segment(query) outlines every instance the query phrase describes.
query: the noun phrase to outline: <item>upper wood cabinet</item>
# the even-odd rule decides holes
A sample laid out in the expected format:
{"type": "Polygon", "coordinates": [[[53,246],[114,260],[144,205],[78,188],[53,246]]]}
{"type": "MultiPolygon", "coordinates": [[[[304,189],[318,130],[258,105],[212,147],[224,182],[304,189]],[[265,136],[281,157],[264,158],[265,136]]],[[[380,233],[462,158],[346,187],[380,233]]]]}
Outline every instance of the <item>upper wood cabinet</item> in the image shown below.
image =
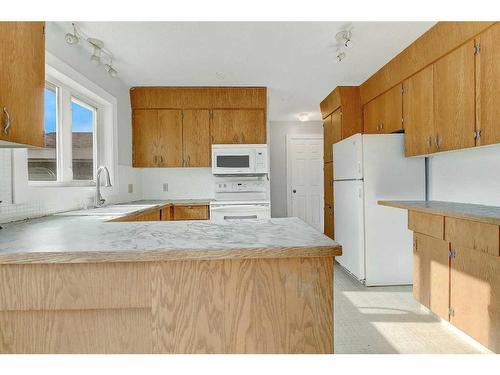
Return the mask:
{"type": "Polygon", "coordinates": [[[485,145],[489,144],[500,143],[500,47],[500,25],[498,23],[478,36],[476,43],[479,47],[477,52],[476,59],[476,129],[479,135],[476,141],[476,145],[485,145]]]}
{"type": "Polygon", "coordinates": [[[45,47],[44,22],[0,22],[0,141],[0,147],[3,140],[7,146],[12,144],[44,147],[45,143],[44,136],[44,98],[45,76],[45,47]]]}
{"type": "Polygon", "coordinates": [[[474,42],[470,41],[441,59],[434,64],[434,114],[436,134],[435,141],[436,151],[444,151],[471,147],[475,145],[474,133],[475,129],[474,65],[474,42]]]}
{"type": "Polygon", "coordinates": [[[327,163],[333,161],[332,145],[338,142],[342,139],[342,112],[341,108],[339,108],[326,118],[323,122],[323,129],[324,137],[323,141],[324,149],[324,162],[327,163]]]}
{"type": "Polygon", "coordinates": [[[180,167],[183,165],[182,142],[182,112],[179,110],[135,110],[133,114],[133,165],[136,167],[180,167]]]}
{"type": "Polygon", "coordinates": [[[405,81],[403,88],[403,112],[405,135],[405,152],[406,156],[412,156],[432,153],[436,150],[435,137],[434,114],[434,95],[433,91],[434,87],[433,81],[434,73],[434,66],[431,65],[405,81]]]}
{"type": "Polygon", "coordinates": [[[138,167],[211,167],[211,144],[242,144],[246,143],[265,144],[267,137],[267,122],[266,118],[267,104],[266,88],[238,87],[133,87],[130,92],[133,114],[133,166],[138,167]]]}
{"type": "Polygon", "coordinates": [[[211,132],[212,144],[259,144],[266,143],[266,131],[265,114],[263,110],[241,109],[217,109],[212,111],[212,121],[211,132]]]}
{"type": "Polygon", "coordinates": [[[188,167],[209,167],[211,163],[210,130],[210,117],[211,115],[209,110],[184,110],[183,113],[182,124],[183,166],[188,167]]]}
{"type": "Polygon", "coordinates": [[[328,115],[323,121],[323,134],[324,158],[324,162],[327,163],[332,161],[332,154],[333,136],[332,119],[332,115],[328,115]]]}
{"type": "Polygon", "coordinates": [[[381,95],[365,105],[363,110],[364,120],[364,126],[363,124],[364,133],[371,134],[381,134],[394,132],[403,128],[402,119],[402,85],[398,85],[381,95]]]}

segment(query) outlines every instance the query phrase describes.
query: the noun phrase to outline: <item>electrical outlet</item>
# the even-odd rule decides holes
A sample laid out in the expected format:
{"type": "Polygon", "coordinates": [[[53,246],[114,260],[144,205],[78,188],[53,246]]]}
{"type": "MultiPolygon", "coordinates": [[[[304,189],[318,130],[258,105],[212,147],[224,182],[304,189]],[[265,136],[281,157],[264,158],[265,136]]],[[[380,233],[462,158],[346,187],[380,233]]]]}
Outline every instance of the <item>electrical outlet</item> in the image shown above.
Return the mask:
{"type": "Polygon", "coordinates": [[[168,192],[168,183],[163,183],[163,190],[164,192],[168,192]]]}
{"type": "Polygon", "coordinates": [[[133,193],[133,184],[128,184],[128,193],[133,193]]]}

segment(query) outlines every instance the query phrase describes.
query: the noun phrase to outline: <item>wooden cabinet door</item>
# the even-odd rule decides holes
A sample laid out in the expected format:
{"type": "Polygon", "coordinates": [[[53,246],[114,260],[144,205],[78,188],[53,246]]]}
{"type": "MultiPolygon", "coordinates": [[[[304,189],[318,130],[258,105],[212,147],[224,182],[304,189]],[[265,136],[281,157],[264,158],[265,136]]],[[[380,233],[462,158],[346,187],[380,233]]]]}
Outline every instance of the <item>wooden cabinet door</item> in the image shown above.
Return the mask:
{"type": "Polygon", "coordinates": [[[266,144],[266,122],[264,110],[258,109],[217,109],[212,111],[212,119],[211,130],[212,144],[266,144]]]}
{"type": "Polygon", "coordinates": [[[376,134],[380,133],[380,124],[382,123],[383,107],[383,99],[379,96],[371,101],[364,105],[363,110],[363,132],[367,134],[376,134]]]}
{"type": "Polygon", "coordinates": [[[475,107],[474,88],[475,84],[474,73],[474,41],[470,41],[439,60],[434,65],[434,114],[436,133],[435,143],[437,151],[444,151],[471,147],[475,145],[474,133],[475,129],[475,107]]]}
{"type": "Polygon", "coordinates": [[[210,131],[210,110],[183,110],[182,123],[183,164],[186,167],[207,167],[211,166],[211,154],[210,131]]]}
{"type": "Polygon", "coordinates": [[[333,213],[332,206],[328,205],[325,205],[324,210],[324,234],[331,238],[332,239],[334,239],[334,232],[333,213]]]}
{"type": "Polygon", "coordinates": [[[380,127],[380,133],[388,134],[403,128],[402,117],[402,85],[397,85],[385,93],[381,96],[382,108],[382,117],[380,127]]]}
{"type": "MultiPolygon", "coordinates": [[[[340,107],[339,109],[332,113],[332,144],[334,144],[342,140],[342,110],[340,107]]],[[[330,146],[330,151],[331,153],[332,149],[330,146]]]]}
{"type": "Polygon", "coordinates": [[[0,22],[0,134],[0,140],[39,147],[44,147],[44,98],[45,76],[45,47],[44,22],[0,22]],[[10,116],[10,126],[5,134],[4,130],[8,116],[10,116]],[[4,113],[3,108],[7,111],[8,115],[4,113]]]}
{"type": "Polygon", "coordinates": [[[476,145],[485,145],[489,144],[500,143],[500,47],[500,25],[498,23],[480,35],[476,42],[480,44],[480,51],[476,56],[476,130],[481,131],[480,136],[476,141],[476,145]]]}
{"type": "Polygon", "coordinates": [[[332,154],[333,136],[332,119],[332,115],[330,115],[324,119],[323,124],[323,135],[324,157],[324,163],[327,163],[332,161],[332,154]]]}
{"type": "Polygon", "coordinates": [[[174,205],[173,210],[173,220],[209,220],[209,205],[174,205]]]}
{"type": "Polygon", "coordinates": [[[414,233],[414,239],[413,252],[414,256],[413,271],[413,293],[416,300],[444,319],[448,320],[449,296],[449,246],[448,242],[418,233],[414,233]]]}
{"type": "Polygon", "coordinates": [[[134,167],[159,167],[159,162],[158,156],[159,150],[157,131],[158,127],[158,110],[134,110],[132,116],[133,148],[133,158],[132,162],[134,167]]]}
{"type": "Polygon", "coordinates": [[[450,303],[453,312],[450,318],[451,323],[493,351],[498,353],[500,349],[500,257],[470,249],[457,247],[452,245],[455,251],[455,257],[451,258],[450,303]]]}
{"type": "Polygon", "coordinates": [[[433,65],[430,66],[411,77],[404,82],[403,103],[403,114],[405,134],[405,155],[408,156],[422,155],[434,152],[435,143],[434,142],[434,110],[433,87],[433,65]]]}
{"type": "Polygon", "coordinates": [[[158,125],[156,137],[157,137],[159,166],[162,167],[183,167],[182,138],[182,112],[179,110],[158,110],[158,125]]]}
{"type": "Polygon", "coordinates": [[[324,164],[324,198],[325,206],[328,205],[333,205],[333,164],[334,163],[330,162],[324,164]]]}

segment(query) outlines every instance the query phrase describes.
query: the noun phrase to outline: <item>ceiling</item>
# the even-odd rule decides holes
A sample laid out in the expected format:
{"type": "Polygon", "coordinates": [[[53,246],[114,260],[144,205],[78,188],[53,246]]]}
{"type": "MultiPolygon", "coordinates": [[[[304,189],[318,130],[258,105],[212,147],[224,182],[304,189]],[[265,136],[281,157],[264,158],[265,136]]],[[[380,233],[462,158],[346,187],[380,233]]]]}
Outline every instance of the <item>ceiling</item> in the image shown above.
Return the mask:
{"type": "MultiPolygon", "coordinates": [[[[310,113],[310,120],[320,120],[319,103],[337,85],[359,85],[432,26],[434,22],[200,22],[80,22],[79,26],[87,35],[103,40],[106,46],[115,56],[115,66],[122,81],[129,86],[160,85],[268,86],[270,121],[296,121],[298,113],[305,112],[310,113]],[[352,30],[352,47],[345,50],[346,58],[338,64],[335,58],[338,45],[334,34],[346,28],[352,30]]],[[[56,23],[57,30],[66,32],[71,30],[70,23],[56,23]]]]}

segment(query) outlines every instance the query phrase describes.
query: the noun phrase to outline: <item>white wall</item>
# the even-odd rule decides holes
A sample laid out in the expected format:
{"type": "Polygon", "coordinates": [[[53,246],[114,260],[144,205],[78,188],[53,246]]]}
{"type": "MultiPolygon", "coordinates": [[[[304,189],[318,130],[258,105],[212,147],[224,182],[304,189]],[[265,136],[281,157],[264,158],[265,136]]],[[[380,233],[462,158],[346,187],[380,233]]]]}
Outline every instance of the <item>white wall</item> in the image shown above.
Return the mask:
{"type": "Polygon", "coordinates": [[[289,134],[323,134],[322,121],[298,122],[270,122],[269,127],[269,136],[270,164],[271,194],[272,217],[287,217],[287,188],[286,184],[287,179],[286,164],[286,136],[289,134]]]}
{"type": "Polygon", "coordinates": [[[435,200],[500,206],[500,145],[492,146],[456,151],[437,155],[429,157],[429,200],[435,200]]]}
{"type": "Polygon", "coordinates": [[[214,198],[214,187],[215,181],[214,177],[211,173],[211,168],[143,168],[138,170],[141,184],[142,195],[143,199],[210,199],[214,198]],[[168,191],[164,193],[163,188],[164,183],[168,183],[168,191]]]}

